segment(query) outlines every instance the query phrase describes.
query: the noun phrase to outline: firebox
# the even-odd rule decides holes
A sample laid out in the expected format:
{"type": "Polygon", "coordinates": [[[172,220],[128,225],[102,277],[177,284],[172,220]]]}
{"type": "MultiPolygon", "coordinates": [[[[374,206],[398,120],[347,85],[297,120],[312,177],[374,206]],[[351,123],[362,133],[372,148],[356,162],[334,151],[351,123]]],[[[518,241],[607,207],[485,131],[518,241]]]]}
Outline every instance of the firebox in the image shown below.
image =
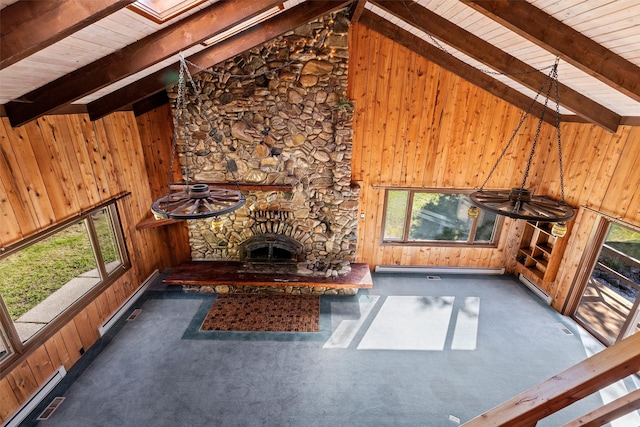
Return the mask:
{"type": "Polygon", "coordinates": [[[253,236],[240,245],[240,252],[239,253],[241,261],[252,263],[264,263],[279,264],[296,263],[304,261],[304,249],[303,245],[294,239],[288,236],[279,234],[266,233],[253,236]]]}

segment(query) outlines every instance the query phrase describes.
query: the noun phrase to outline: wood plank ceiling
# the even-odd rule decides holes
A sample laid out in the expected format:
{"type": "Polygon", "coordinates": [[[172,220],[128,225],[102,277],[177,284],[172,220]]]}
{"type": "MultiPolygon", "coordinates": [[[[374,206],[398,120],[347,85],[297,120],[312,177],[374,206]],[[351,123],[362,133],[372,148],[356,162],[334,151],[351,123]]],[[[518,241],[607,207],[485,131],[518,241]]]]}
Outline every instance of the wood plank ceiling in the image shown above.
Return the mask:
{"type": "MultiPolygon", "coordinates": [[[[0,101],[13,126],[18,126],[45,114],[68,111],[87,111],[93,120],[114,111],[142,105],[174,81],[179,51],[200,68],[210,67],[333,10],[348,6],[353,19],[391,38],[522,109],[527,109],[556,58],[560,58],[559,70],[561,113],[564,120],[591,122],[613,132],[621,124],[640,125],[640,3],[636,0],[443,0],[330,0],[206,0],[182,14],[163,23],[153,22],[130,9],[131,0],[38,0],[0,0],[0,101]],[[235,33],[209,46],[201,42],[228,31],[235,33]],[[251,19],[258,22],[248,26],[251,19]]],[[[531,111],[540,116],[542,105],[538,101],[531,111]]]]}

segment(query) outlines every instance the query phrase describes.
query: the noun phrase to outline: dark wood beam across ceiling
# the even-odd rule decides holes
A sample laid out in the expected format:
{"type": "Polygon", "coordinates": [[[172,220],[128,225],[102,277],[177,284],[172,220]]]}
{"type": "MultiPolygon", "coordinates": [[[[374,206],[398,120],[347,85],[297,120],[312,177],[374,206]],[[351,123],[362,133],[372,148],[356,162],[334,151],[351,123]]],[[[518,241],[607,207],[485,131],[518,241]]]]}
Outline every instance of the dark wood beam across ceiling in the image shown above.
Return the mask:
{"type": "MultiPolygon", "coordinates": [[[[316,1],[300,4],[244,31],[220,42],[187,58],[189,62],[196,64],[198,68],[189,65],[190,72],[194,74],[200,72],[200,68],[208,68],[231,58],[322,16],[348,5],[350,1],[329,0],[331,1],[316,1]]],[[[132,103],[135,103],[147,97],[164,90],[168,86],[176,84],[180,63],[176,63],[102,97],[88,104],[88,110],[91,120],[95,120],[132,103]]]]}
{"type": "MultiPolygon", "coordinates": [[[[508,76],[513,80],[519,82],[535,92],[539,91],[548,80],[548,76],[505,52],[416,3],[407,4],[395,1],[373,1],[372,3],[405,22],[427,33],[493,69],[508,76]]],[[[559,82],[559,103],[584,119],[600,126],[612,132],[616,131],[620,123],[621,116],[576,91],[559,82]]]]}
{"type": "Polygon", "coordinates": [[[130,4],[134,0],[68,0],[64,1],[54,0],[41,0],[39,1],[19,1],[4,8],[0,14],[0,69],[3,69],[41,50],[87,26],[130,4]]]}
{"type": "MultiPolygon", "coordinates": [[[[531,97],[526,96],[471,66],[455,58],[447,53],[374,13],[366,9],[361,16],[359,22],[374,31],[402,45],[432,62],[448,70],[471,83],[480,87],[490,93],[523,110],[528,110],[532,103],[531,97]]],[[[555,125],[555,118],[553,114],[542,114],[543,106],[536,101],[531,110],[530,114],[538,118],[542,117],[545,122],[555,125]]]]}
{"type": "Polygon", "coordinates": [[[19,102],[13,101],[6,104],[6,111],[12,126],[20,126],[61,106],[70,103],[106,86],[144,69],[198,43],[235,26],[256,15],[280,4],[281,0],[230,0],[215,3],[211,6],[98,60],[91,63],[21,97],[19,102]]]}
{"type": "Polygon", "coordinates": [[[365,6],[367,2],[367,0],[355,0],[352,6],[352,8],[350,14],[350,19],[352,24],[353,24],[357,23],[365,8],[365,6]]]}
{"type": "Polygon", "coordinates": [[[640,67],[623,58],[586,36],[525,1],[489,0],[459,0],[477,11],[487,16],[525,38],[541,46],[582,71],[598,79],[635,100],[640,102],[640,67]]]}

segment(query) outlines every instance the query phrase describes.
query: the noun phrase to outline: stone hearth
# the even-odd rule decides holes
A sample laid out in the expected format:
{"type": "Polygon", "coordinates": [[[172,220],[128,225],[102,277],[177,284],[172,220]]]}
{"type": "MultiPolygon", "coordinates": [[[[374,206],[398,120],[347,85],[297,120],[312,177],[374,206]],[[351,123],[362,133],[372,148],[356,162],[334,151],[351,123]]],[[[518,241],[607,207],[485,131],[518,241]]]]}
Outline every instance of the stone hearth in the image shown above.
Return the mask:
{"type": "MultiPolygon", "coordinates": [[[[195,76],[214,130],[208,125],[191,91],[187,89],[188,111],[187,136],[177,145],[182,174],[193,182],[229,184],[235,181],[251,186],[245,206],[222,218],[222,228],[212,228],[210,219],[188,221],[193,260],[240,260],[259,235],[267,235],[273,241],[294,243],[296,254],[288,260],[296,265],[296,274],[329,278],[347,275],[356,252],[359,187],[351,184],[352,107],[347,98],[347,35],[349,23],[343,11],[310,23],[195,76]]],[[[175,99],[177,92],[170,91],[169,96],[175,99]]]]}

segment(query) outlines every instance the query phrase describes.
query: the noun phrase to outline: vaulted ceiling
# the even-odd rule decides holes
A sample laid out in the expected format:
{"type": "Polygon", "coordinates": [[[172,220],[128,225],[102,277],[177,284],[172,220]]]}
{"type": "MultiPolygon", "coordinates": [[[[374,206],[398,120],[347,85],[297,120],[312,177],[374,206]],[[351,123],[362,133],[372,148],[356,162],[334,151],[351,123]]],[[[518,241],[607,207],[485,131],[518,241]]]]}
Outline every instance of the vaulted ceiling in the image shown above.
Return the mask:
{"type": "MultiPolygon", "coordinates": [[[[140,109],[165,101],[164,87],[175,83],[179,52],[198,67],[207,68],[293,29],[331,11],[346,7],[352,19],[377,31],[525,111],[547,77],[550,66],[559,58],[559,96],[563,120],[591,122],[614,132],[620,124],[640,125],[640,3],[636,0],[418,0],[329,0],[202,0],[182,14],[160,23],[131,10],[131,0],[0,0],[0,103],[13,126],[19,126],[44,114],[81,111],[96,119],[120,109],[140,109]],[[213,45],[202,43],[218,35],[213,45]]],[[[542,107],[539,97],[532,108],[532,114],[541,115],[542,107]]]]}

